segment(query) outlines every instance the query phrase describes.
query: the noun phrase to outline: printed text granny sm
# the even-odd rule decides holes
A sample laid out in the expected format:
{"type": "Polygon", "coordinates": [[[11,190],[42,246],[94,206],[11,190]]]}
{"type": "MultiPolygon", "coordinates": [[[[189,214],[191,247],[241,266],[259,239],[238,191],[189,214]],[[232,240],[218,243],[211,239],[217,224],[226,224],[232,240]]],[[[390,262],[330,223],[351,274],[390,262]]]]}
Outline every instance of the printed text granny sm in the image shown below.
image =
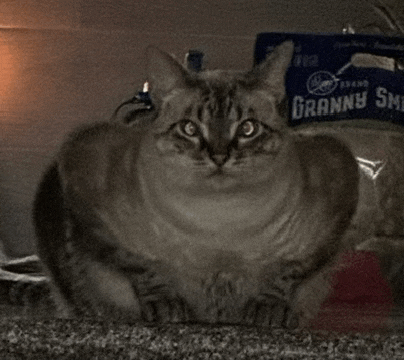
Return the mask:
{"type": "Polygon", "coordinates": [[[404,125],[403,117],[404,109],[404,72],[396,65],[404,56],[404,38],[354,34],[307,34],[285,33],[262,33],[257,36],[254,58],[257,65],[278,45],[287,40],[292,40],[295,45],[295,54],[287,74],[286,85],[289,100],[290,122],[292,126],[310,122],[330,121],[350,119],[374,119],[404,125]]]}

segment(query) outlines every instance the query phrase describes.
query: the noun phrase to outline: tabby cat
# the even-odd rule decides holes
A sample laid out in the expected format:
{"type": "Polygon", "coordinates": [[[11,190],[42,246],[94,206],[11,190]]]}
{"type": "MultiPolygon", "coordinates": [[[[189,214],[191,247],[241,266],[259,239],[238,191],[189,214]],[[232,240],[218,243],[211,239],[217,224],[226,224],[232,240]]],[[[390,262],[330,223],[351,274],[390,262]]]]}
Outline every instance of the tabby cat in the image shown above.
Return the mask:
{"type": "Polygon", "coordinates": [[[264,63],[248,72],[213,71],[189,72],[170,56],[155,48],[148,49],[151,96],[157,110],[157,117],[147,126],[129,127],[115,123],[99,123],[76,131],[66,140],[40,185],[35,202],[34,218],[38,239],[39,253],[52,278],[58,303],[65,313],[88,314],[127,321],[233,323],[293,327],[306,325],[318,310],[329,289],[328,273],[343,246],[345,233],[357,208],[359,175],[355,158],[342,141],[327,135],[305,135],[292,131],[287,125],[284,78],[293,54],[293,43],[285,42],[276,48],[264,63]]]}

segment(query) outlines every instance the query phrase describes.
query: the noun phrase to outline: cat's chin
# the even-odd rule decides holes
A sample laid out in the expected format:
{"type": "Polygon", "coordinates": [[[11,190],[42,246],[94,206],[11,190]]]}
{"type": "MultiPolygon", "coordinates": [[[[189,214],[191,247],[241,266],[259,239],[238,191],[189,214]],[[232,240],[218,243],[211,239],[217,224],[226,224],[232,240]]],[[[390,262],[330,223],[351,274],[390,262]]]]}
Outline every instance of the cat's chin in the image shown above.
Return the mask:
{"type": "Polygon", "coordinates": [[[234,188],[240,184],[240,180],[235,176],[227,172],[220,168],[217,168],[209,173],[203,180],[203,181],[207,188],[214,191],[221,191],[230,190],[234,188]]]}
{"type": "Polygon", "coordinates": [[[227,177],[229,176],[227,172],[225,171],[220,167],[217,167],[210,171],[207,177],[208,178],[222,178],[227,177]]]}

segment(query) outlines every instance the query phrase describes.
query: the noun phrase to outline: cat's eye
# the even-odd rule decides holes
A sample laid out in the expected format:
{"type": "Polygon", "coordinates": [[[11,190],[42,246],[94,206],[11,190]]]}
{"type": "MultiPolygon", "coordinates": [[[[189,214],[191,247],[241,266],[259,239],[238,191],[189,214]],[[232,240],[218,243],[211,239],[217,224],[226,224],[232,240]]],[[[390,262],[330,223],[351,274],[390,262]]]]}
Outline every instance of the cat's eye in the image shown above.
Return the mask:
{"type": "Polygon", "coordinates": [[[238,135],[244,137],[251,137],[255,135],[258,132],[259,128],[259,124],[257,121],[253,120],[247,120],[240,124],[240,125],[238,129],[238,135]]]}
{"type": "Polygon", "coordinates": [[[190,136],[190,137],[198,135],[198,128],[196,124],[194,122],[185,120],[181,122],[181,129],[185,135],[190,136]]]}

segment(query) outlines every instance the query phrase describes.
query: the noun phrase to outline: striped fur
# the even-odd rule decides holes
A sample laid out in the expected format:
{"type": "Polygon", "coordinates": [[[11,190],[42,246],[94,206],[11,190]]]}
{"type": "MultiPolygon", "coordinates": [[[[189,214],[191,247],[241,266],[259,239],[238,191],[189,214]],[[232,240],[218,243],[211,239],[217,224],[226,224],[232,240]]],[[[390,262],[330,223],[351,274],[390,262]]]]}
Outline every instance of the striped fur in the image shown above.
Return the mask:
{"type": "Polygon", "coordinates": [[[76,311],[134,321],[197,321],[213,323],[240,323],[264,326],[280,325],[291,326],[304,325],[320,306],[328,287],[327,272],[339,252],[345,230],[349,225],[356,206],[358,177],[356,163],[349,150],[339,141],[327,136],[300,136],[289,131],[284,113],[285,100],[284,77],[293,52],[292,43],[284,43],[275,50],[264,64],[249,72],[214,71],[191,74],[171,57],[154,48],[149,49],[149,72],[152,98],[158,114],[150,125],[139,128],[113,124],[99,124],[77,131],[64,143],[53,167],[42,184],[36,200],[36,223],[39,251],[52,276],[55,287],[67,306],[76,311]],[[44,217],[47,209],[53,215],[44,217]]]}

